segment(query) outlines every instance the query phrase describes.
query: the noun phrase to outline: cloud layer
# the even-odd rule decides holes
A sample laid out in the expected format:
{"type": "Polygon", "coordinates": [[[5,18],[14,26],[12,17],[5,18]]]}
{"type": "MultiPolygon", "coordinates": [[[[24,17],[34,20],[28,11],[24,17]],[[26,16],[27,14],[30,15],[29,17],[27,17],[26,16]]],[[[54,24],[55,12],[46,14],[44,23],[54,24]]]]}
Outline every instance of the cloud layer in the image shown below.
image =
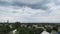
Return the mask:
{"type": "Polygon", "coordinates": [[[0,22],[4,22],[5,20],[5,23],[8,19],[10,22],[20,21],[21,22],[56,22],[54,23],[59,22],[60,22],[60,0],[0,0],[0,22]]]}

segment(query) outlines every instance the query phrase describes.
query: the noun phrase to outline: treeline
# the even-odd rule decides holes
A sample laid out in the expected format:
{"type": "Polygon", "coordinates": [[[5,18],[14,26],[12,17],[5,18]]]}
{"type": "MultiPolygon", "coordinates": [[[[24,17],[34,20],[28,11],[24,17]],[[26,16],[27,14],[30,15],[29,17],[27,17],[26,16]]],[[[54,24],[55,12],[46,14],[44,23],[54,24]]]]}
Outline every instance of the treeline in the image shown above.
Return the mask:
{"type": "MultiPolygon", "coordinates": [[[[36,28],[31,25],[32,24],[27,24],[25,28],[25,26],[21,26],[25,24],[20,25],[22,24],[19,22],[17,22],[13,24],[6,23],[8,24],[0,24],[0,34],[11,34],[9,33],[16,29],[17,31],[16,30],[15,34],[41,34],[44,29],[42,28],[36,28]]],[[[50,33],[52,29],[56,30],[57,32],[58,26],[56,26],[51,29],[50,27],[44,27],[47,31],[48,32],[50,33]]]]}

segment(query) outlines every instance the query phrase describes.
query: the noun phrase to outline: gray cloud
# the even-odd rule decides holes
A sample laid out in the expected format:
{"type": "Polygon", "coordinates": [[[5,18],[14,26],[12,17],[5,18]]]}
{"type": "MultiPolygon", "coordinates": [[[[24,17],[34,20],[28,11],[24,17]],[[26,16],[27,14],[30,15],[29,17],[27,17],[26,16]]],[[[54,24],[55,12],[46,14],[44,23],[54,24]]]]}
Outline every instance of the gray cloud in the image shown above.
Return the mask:
{"type": "Polygon", "coordinates": [[[56,5],[60,5],[60,0],[54,0],[54,1],[56,5]]]}
{"type": "Polygon", "coordinates": [[[12,3],[12,1],[4,0],[0,0],[0,6],[10,6],[12,3]]]}
{"type": "Polygon", "coordinates": [[[33,0],[29,1],[25,0],[25,3],[24,0],[10,0],[12,1],[4,0],[0,0],[0,6],[11,6],[9,5],[13,6],[17,6],[21,7],[25,6],[29,7],[33,9],[41,9],[45,10],[49,8],[44,4],[50,3],[49,2],[51,1],[47,0],[33,0]],[[32,3],[32,4],[29,3],[33,2],[32,3]],[[34,1],[35,1],[35,2],[34,3],[34,1]]]}
{"type": "Polygon", "coordinates": [[[15,6],[21,6],[21,7],[25,6],[29,7],[33,9],[41,9],[45,10],[49,8],[44,4],[50,3],[49,2],[49,0],[43,0],[42,2],[38,2],[35,4],[32,3],[32,4],[27,3],[29,4],[25,3],[24,3],[20,1],[21,2],[16,1],[11,5],[15,6]]]}

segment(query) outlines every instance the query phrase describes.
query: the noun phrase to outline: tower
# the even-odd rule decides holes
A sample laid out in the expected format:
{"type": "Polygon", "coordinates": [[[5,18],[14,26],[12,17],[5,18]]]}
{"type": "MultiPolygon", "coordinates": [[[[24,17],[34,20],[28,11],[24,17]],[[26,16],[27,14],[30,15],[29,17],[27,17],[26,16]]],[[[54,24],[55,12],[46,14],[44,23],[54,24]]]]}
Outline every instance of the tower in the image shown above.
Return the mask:
{"type": "Polygon", "coordinates": [[[7,20],[7,23],[9,23],[9,20],[7,20]]]}

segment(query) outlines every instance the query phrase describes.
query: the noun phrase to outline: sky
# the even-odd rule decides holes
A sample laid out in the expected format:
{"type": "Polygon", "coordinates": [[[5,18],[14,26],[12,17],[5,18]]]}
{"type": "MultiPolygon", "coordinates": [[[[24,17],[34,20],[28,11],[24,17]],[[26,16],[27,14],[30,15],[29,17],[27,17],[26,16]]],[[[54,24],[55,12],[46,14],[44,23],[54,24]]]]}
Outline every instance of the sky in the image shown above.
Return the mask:
{"type": "Polygon", "coordinates": [[[0,22],[7,22],[5,21],[9,20],[9,22],[17,22],[15,21],[24,22],[46,22],[51,23],[49,22],[54,23],[60,22],[60,0],[0,0],[0,22]]]}

